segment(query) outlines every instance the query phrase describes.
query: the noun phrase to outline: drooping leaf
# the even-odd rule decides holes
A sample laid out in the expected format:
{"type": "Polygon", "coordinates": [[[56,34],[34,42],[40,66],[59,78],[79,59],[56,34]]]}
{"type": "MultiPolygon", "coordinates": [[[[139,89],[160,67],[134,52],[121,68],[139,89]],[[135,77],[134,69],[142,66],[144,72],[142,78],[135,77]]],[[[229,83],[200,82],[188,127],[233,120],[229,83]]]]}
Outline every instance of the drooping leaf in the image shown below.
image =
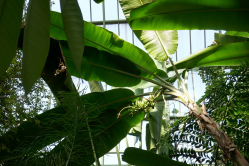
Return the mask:
{"type": "MultiPolygon", "coordinates": [[[[55,71],[59,68],[59,64],[62,62],[64,65],[65,63],[64,59],[62,56],[60,45],[59,41],[52,38],[50,38],[50,47],[48,55],[47,60],[43,69],[41,76],[45,82],[46,82],[53,94],[58,100],[59,98],[59,92],[63,91],[66,92],[71,92],[75,90],[76,90],[73,83],[71,76],[67,71],[62,72],[57,75],[55,75],[55,71]]],[[[22,49],[23,48],[23,44],[24,28],[22,28],[20,34],[18,41],[18,48],[22,49]]]]}
{"type": "MultiPolygon", "coordinates": [[[[38,150],[66,136],[65,128],[64,123],[60,121],[60,116],[65,116],[66,110],[62,109],[60,106],[51,110],[49,110],[35,117],[35,119],[31,122],[25,122],[18,126],[16,130],[7,132],[6,135],[0,137],[0,143],[8,148],[0,151],[0,161],[8,160],[7,159],[29,154],[38,150]],[[17,131],[16,133],[13,131],[17,131]]],[[[96,110],[100,110],[97,112],[103,112],[104,110],[113,109],[117,108],[120,105],[130,100],[134,100],[134,94],[131,90],[125,89],[116,89],[104,92],[96,92],[84,95],[81,97],[81,101],[86,100],[90,103],[97,104],[96,110]]],[[[94,110],[90,110],[89,113],[96,114],[94,110]]],[[[117,113],[115,113],[115,121],[117,118],[117,113]]],[[[132,121],[132,119],[129,120],[132,121]]]]}
{"type": "Polygon", "coordinates": [[[219,30],[240,31],[249,31],[249,22],[247,16],[249,13],[249,2],[244,0],[231,0],[227,1],[205,0],[190,0],[186,1],[180,0],[161,0],[142,6],[131,11],[130,23],[133,30],[174,30],[197,29],[215,29],[219,30]]]}
{"type": "Polygon", "coordinates": [[[20,1],[12,0],[1,0],[0,3],[0,46],[1,44],[0,51],[0,77],[5,73],[11,62],[16,53],[17,44],[20,31],[20,29],[22,21],[22,15],[24,0],[18,0],[20,1]]]}
{"type": "MultiPolygon", "coordinates": [[[[157,60],[161,61],[165,61],[167,60],[169,55],[167,54],[172,54],[176,51],[178,44],[178,36],[177,31],[173,30],[167,31],[147,31],[135,30],[134,33],[143,44],[145,48],[150,55],[157,60]]],[[[152,0],[132,0],[134,1],[126,0],[119,0],[120,4],[128,22],[129,22],[130,17],[130,13],[132,9],[139,7],[147,3],[150,3],[154,1],[152,0]]]]}
{"type": "MultiPolygon", "coordinates": [[[[241,42],[243,43],[239,43],[229,44],[223,45],[211,46],[192,54],[177,62],[175,65],[177,69],[192,68],[202,66],[238,66],[242,63],[249,59],[249,42],[241,42]]],[[[173,69],[171,65],[167,66],[168,71],[172,71],[173,69]]]]}
{"type": "MultiPolygon", "coordinates": [[[[125,58],[131,61],[138,66],[140,66],[152,72],[157,72],[157,68],[155,64],[149,55],[139,48],[127,42],[122,39],[117,35],[101,27],[99,27],[85,21],[84,22],[84,32],[85,46],[88,46],[97,48],[98,50],[102,50],[108,52],[117,56],[120,56],[125,58]]],[[[66,38],[62,21],[60,13],[55,12],[51,12],[51,21],[50,36],[59,40],[66,40],[66,38]]]]}
{"type": "Polygon", "coordinates": [[[249,38],[242,37],[238,36],[234,36],[228,35],[223,34],[215,33],[215,42],[218,44],[226,44],[231,43],[244,42],[248,42],[249,40],[249,38]]]}
{"type": "Polygon", "coordinates": [[[157,102],[154,108],[150,112],[150,117],[149,124],[150,132],[151,136],[150,149],[155,148],[157,143],[159,142],[161,135],[162,119],[164,108],[164,101],[160,101],[162,102],[157,102]]]}
{"type": "Polygon", "coordinates": [[[23,85],[25,89],[25,93],[28,94],[34,84],[40,76],[42,72],[44,66],[48,55],[50,43],[50,7],[49,0],[38,1],[36,0],[30,0],[29,2],[27,18],[24,32],[23,47],[23,66],[22,71],[23,85]]]}
{"type": "Polygon", "coordinates": [[[65,30],[65,32],[69,47],[73,60],[74,63],[79,74],[80,76],[81,70],[81,61],[84,50],[84,23],[80,7],[79,6],[77,0],[61,0],[60,2],[61,10],[61,14],[63,22],[63,26],[65,30]]]}
{"type": "Polygon", "coordinates": [[[130,164],[140,166],[160,166],[164,165],[175,166],[188,166],[188,164],[187,164],[172,160],[166,157],[161,156],[149,151],[146,151],[144,150],[131,147],[127,148],[126,149],[123,156],[122,155],[122,160],[130,164]]]}
{"type": "Polygon", "coordinates": [[[151,134],[149,124],[150,123],[146,124],[146,135],[145,139],[146,143],[146,149],[149,151],[151,148],[150,144],[151,146],[151,134]]]}

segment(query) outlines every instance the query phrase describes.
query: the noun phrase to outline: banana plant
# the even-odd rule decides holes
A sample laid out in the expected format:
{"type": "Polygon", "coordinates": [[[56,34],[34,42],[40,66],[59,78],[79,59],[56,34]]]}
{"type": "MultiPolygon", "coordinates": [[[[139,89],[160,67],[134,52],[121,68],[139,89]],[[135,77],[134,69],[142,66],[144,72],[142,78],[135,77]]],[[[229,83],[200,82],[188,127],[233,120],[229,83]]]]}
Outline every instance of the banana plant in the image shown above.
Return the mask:
{"type": "MultiPolygon", "coordinates": [[[[61,106],[43,113],[34,118],[34,122],[25,122],[12,131],[8,131],[5,135],[0,137],[1,142],[0,161],[7,164],[20,161],[27,162],[37,162],[46,163],[58,155],[60,159],[66,159],[66,165],[90,165],[98,158],[104,155],[126,136],[130,129],[141,121],[146,113],[150,113],[151,108],[155,107],[156,102],[171,100],[179,101],[191,110],[190,113],[198,117],[200,126],[204,126],[207,130],[216,140],[224,152],[225,156],[238,165],[249,165],[230,139],[208,115],[204,105],[200,108],[190,97],[177,69],[204,66],[227,65],[224,61],[236,66],[248,58],[248,42],[212,46],[191,55],[177,64],[174,64],[170,57],[171,46],[175,45],[175,41],[171,43],[164,38],[155,31],[162,30],[195,29],[224,29],[234,31],[248,31],[248,21],[245,16],[248,11],[249,2],[231,0],[227,3],[219,1],[193,0],[186,2],[165,0],[153,2],[149,4],[140,4],[141,7],[132,10],[129,4],[127,8],[130,12],[129,23],[134,30],[139,30],[141,40],[154,58],[165,61],[167,56],[172,65],[166,68],[174,71],[183,90],[176,89],[167,79],[167,73],[159,69],[152,58],[144,51],[122,39],[117,35],[105,29],[82,20],[76,0],[61,0],[62,14],[54,12],[45,12],[47,17],[42,22],[46,23],[50,17],[50,32],[49,47],[46,48],[48,37],[45,35],[39,38],[32,38],[37,32],[32,29],[32,23],[37,29],[38,23],[30,22],[19,34],[20,29],[13,29],[13,38],[8,28],[8,33],[3,33],[6,25],[10,26],[8,20],[20,19],[20,4],[15,2],[10,11],[13,15],[7,15],[8,4],[10,7],[12,2],[0,3],[0,32],[6,36],[0,36],[0,44],[4,45],[5,39],[8,46],[0,49],[1,63],[9,64],[9,58],[3,54],[13,55],[13,50],[7,53],[6,48],[18,47],[29,50],[31,42],[40,42],[38,51],[44,46],[44,51],[40,58],[46,61],[42,71],[40,66],[35,65],[39,59],[24,55],[29,60],[25,64],[31,67],[29,75],[24,72],[23,76],[30,80],[25,88],[27,93],[32,82],[37,79],[37,73],[42,76],[60,102],[61,106]],[[102,81],[114,87],[133,87],[143,83],[150,83],[160,87],[154,92],[136,95],[129,89],[116,89],[104,92],[94,92],[80,97],[76,95],[79,101],[83,101],[83,107],[76,107],[80,103],[75,102],[75,114],[78,108],[84,108],[84,112],[79,114],[87,114],[88,122],[73,127],[69,124],[81,124],[76,115],[66,123],[62,122],[74,111],[69,111],[63,96],[68,92],[75,93],[75,88],[72,83],[70,75],[90,81],[102,81]],[[147,43],[151,41],[150,35],[144,35],[144,30],[151,30],[150,34],[158,34],[158,40],[151,45],[147,43]],[[40,151],[53,143],[57,143],[54,149],[45,153],[40,151]],[[160,49],[164,51],[163,57],[153,53],[154,48],[158,54],[160,49]],[[73,137],[73,142],[65,141],[69,136],[73,137]],[[149,99],[138,100],[143,96],[149,96],[149,99]],[[81,42],[74,45],[74,38],[81,42]],[[70,31],[75,25],[77,32],[70,31]],[[93,132],[92,136],[88,135],[89,129],[93,132]],[[169,9],[169,13],[163,13],[165,9],[169,9]],[[72,27],[68,25],[72,23],[67,20],[73,20],[72,27]],[[229,15],[234,19],[226,19],[229,15]],[[92,142],[96,148],[92,150],[92,142]],[[82,147],[87,147],[86,152],[82,147]],[[10,42],[14,37],[14,43],[10,42]],[[79,52],[74,50],[79,48],[79,52]]],[[[31,0],[29,10],[35,12],[41,10],[35,0],[31,0]]],[[[6,71],[6,64],[0,72],[6,71]]],[[[39,32],[49,30],[44,27],[39,32]]],[[[33,19],[31,11],[29,18],[33,19]]],[[[168,39],[175,40],[176,36],[168,39]]],[[[137,152],[143,154],[147,152],[137,152]]]]}

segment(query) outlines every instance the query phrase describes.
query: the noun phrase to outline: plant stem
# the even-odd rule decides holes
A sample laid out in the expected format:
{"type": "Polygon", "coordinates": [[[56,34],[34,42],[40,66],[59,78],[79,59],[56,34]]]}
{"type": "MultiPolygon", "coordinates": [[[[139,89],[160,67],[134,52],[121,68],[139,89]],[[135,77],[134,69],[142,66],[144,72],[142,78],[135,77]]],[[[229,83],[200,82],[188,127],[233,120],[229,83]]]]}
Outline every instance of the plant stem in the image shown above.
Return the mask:
{"type": "Polygon", "coordinates": [[[191,98],[188,92],[188,91],[185,86],[176,68],[173,61],[172,60],[170,56],[169,58],[170,62],[173,68],[180,83],[183,89],[184,94],[185,94],[188,99],[190,103],[194,103],[194,102],[191,98]]]}

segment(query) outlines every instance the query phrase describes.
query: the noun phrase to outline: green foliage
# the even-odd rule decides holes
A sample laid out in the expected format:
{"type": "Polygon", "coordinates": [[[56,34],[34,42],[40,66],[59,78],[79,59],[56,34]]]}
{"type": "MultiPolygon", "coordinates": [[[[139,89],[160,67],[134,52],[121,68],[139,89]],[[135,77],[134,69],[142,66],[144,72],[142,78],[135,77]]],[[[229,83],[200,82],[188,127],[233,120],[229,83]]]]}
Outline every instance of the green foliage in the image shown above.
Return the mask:
{"type": "Polygon", "coordinates": [[[8,162],[28,162],[32,163],[37,162],[37,157],[47,155],[46,159],[50,160],[52,157],[60,154],[65,161],[70,151],[72,155],[71,163],[80,162],[81,164],[85,163],[92,164],[94,160],[86,125],[86,117],[89,124],[95,147],[97,156],[100,157],[110,150],[125,137],[131,128],[142,120],[144,116],[144,113],[135,115],[132,118],[126,110],[123,114],[121,118],[117,119],[117,113],[124,107],[132,103],[128,102],[135,99],[133,91],[126,89],[114,89],[114,90],[103,92],[97,92],[84,95],[78,99],[77,94],[62,94],[61,105],[58,107],[47,111],[39,115],[31,122],[24,122],[14,130],[7,132],[4,136],[0,137],[2,147],[7,147],[1,150],[0,161],[7,162],[4,160],[19,157],[8,162]],[[53,151],[49,152],[51,144],[62,139],[53,151]],[[88,156],[87,158],[77,157],[77,156],[88,156]],[[46,153],[38,151],[38,150],[43,149],[46,153]],[[77,155],[76,158],[73,157],[76,152],[77,155]],[[86,152],[82,147],[87,148],[86,152]],[[111,137],[113,141],[109,141],[111,137]],[[85,109],[79,109],[83,107],[85,109]]]}
{"type": "Polygon", "coordinates": [[[248,160],[249,158],[249,130],[247,126],[249,125],[249,111],[248,106],[249,85],[248,87],[249,79],[249,64],[247,61],[246,65],[242,65],[239,67],[231,67],[228,69],[222,68],[218,69],[209,68],[200,72],[204,82],[209,82],[210,85],[206,88],[205,96],[202,97],[199,102],[205,99],[207,103],[206,107],[210,111],[208,112],[215,121],[220,124],[221,127],[235,143],[240,151],[248,160]]]}
{"type": "Polygon", "coordinates": [[[39,79],[31,89],[32,92],[27,95],[24,94],[24,88],[22,87],[21,74],[21,60],[22,52],[19,50],[17,50],[17,54],[13,60],[5,74],[0,78],[0,120],[1,118],[0,125],[0,135],[2,135],[9,130],[13,129],[25,121],[32,121],[31,117],[32,118],[38,114],[50,108],[53,108],[55,103],[47,88],[48,88],[43,80],[39,79]]]}
{"type": "MultiPolygon", "coordinates": [[[[249,58],[248,54],[249,52],[248,48],[249,46],[249,42],[238,42],[240,43],[235,43],[223,45],[217,45],[211,46],[194,53],[175,63],[175,65],[177,69],[191,68],[202,66],[237,66],[241,64],[239,63],[245,63],[245,61],[249,58]]],[[[167,67],[168,71],[172,71],[173,67],[170,65],[168,66],[167,67]]]]}
{"type": "Polygon", "coordinates": [[[244,0],[230,0],[226,1],[206,0],[190,0],[186,1],[178,0],[161,0],[148,4],[144,5],[138,8],[132,10],[130,18],[130,23],[133,30],[181,30],[190,29],[188,30],[197,29],[220,29],[232,31],[248,31],[249,27],[249,22],[247,18],[249,5],[249,2],[244,0]]]}
{"type": "MultiPolygon", "coordinates": [[[[62,15],[55,12],[48,12],[49,1],[40,2],[36,4],[34,0],[30,0],[24,36],[20,34],[18,46],[24,49],[23,70],[22,75],[24,87],[27,94],[43,69],[42,76],[60,102],[60,106],[36,116],[32,119],[23,116],[21,111],[8,113],[9,109],[15,109],[20,107],[3,99],[3,118],[10,117],[10,124],[15,128],[8,128],[1,137],[0,159],[2,164],[9,165],[18,163],[32,165],[39,163],[45,165],[90,165],[118,144],[127,134],[131,128],[140,122],[144,117],[144,112],[150,114],[150,123],[148,128],[147,142],[148,148],[160,149],[160,154],[166,155],[168,158],[145,151],[128,148],[124,156],[124,160],[136,165],[151,165],[150,161],[162,166],[166,162],[175,165],[186,165],[167,159],[181,156],[188,157],[200,162],[204,162],[220,160],[219,150],[211,150],[214,145],[210,135],[200,137],[200,132],[193,118],[185,118],[172,124],[170,132],[166,121],[162,121],[162,112],[158,108],[151,112],[149,108],[155,106],[154,100],[162,101],[166,99],[178,100],[186,104],[192,102],[185,88],[183,94],[170,83],[177,79],[183,84],[175,66],[168,66],[169,72],[174,67],[175,73],[170,77],[162,70],[166,69],[164,65],[160,67],[148,54],[135,46],[125,41],[115,34],[105,29],[84,21],[76,0],[61,0],[62,15]],[[69,73],[77,77],[92,81],[104,81],[111,86],[141,88],[156,85],[159,90],[147,100],[135,101],[132,106],[127,106],[139,98],[129,89],[117,89],[105,92],[98,92],[80,96],[76,91],[69,73]],[[193,150],[185,149],[176,150],[180,142],[192,143],[192,145],[206,148],[206,152],[213,152],[214,156],[210,158],[204,153],[197,154],[193,150]],[[29,120],[17,125],[14,118],[25,119],[29,120]],[[42,14],[40,18],[32,13],[38,11],[42,14]],[[159,141],[160,130],[164,130],[164,134],[159,141]],[[50,29],[48,27],[49,14],[51,18],[50,29]],[[50,30],[50,43],[46,41],[50,30]],[[179,125],[184,122],[184,126],[179,130],[179,125]],[[43,33],[33,34],[36,30],[43,33]],[[53,74],[59,69],[59,74],[53,74]],[[35,47],[30,46],[35,42],[35,47]],[[122,112],[126,108],[131,109],[122,112]],[[164,97],[159,96],[162,92],[164,97]],[[56,147],[51,149],[52,144],[56,147]],[[175,146],[171,146],[173,141],[175,146]]],[[[184,1],[178,0],[157,1],[149,4],[145,4],[153,1],[132,1],[120,0],[124,12],[132,28],[139,29],[135,33],[144,45],[151,56],[161,61],[165,61],[169,55],[174,53],[177,47],[177,29],[222,29],[239,31],[243,30],[248,31],[249,27],[247,16],[249,3],[242,0],[238,1],[232,0],[225,2],[221,1],[195,0],[184,1]],[[145,31],[140,29],[151,30],[174,30],[172,31],[145,31]]],[[[248,94],[248,75],[247,66],[237,69],[233,69],[229,73],[217,72],[217,78],[206,78],[204,73],[204,80],[212,83],[204,97],[208,99],[207,104],[209,112],[235,142],[242,153],[248,156],[248,106],[246,98],[248,94]],[[223,88],[222,93],[216,94],[223,88]],[[240,126],[236,129],[236,124],[240,126]]],[[[248,45],[246,33],[229,32],[224,36],[216,36],[216,44],[191,55],[176,64],[177,69],[182,69],[203,66],[219,66],[244,64],[248,58],[248,45]]],[[[21,12],[23,1],[12,5],[13,1],[0,1],[0,32],[6,36],[0,35],[0,44],[5,48],[0,50],[1,60],[0,76],[2,76],[14,55],[17,44],[21,12]],[[13,33],[8,30],[14,27],[13,33]],[[11,14],[7,12],[10,7],[11,14]]],[[[4,95],[12,102],[16,98],[8,94],[12,89],[5,84],[9,82],[8,73],[12,78],[14,73],[7,71],[7,77],[3,77],[4,95]]],[[[187,78],[186,70],[182,72],[182,77],[187,78]]],[[[19,65],[17,60],[14,65],[19,65]]]]}
{"type": "MultiPolygon", "coordinates": [[[[204,101],[207,108],[208,113],[221,127],[238,147],[238,149],[247,160],[249,159],[249,130],[247,126],[249,125],[248,97],[249,93],[248,88],[249,69],[248,64],[237,67],[208,67],[199,69],[199,75],[201,75],[203,82],[207,84],[205,94],[197,103],[204,101]]],[[[193,148],[195,149],[187,150],[181,148],[177,150],[171,150],[168,157],[173,158],[185,157],[194,162],[205,163],[209,162],[210,164],[215,162],[218,164],[224,163],[221,150],[215,142],[214,138],[206,133],[203,133],[196,122],[196,118],[188,116],[183,119],[179,120],[172,124],[170,133],[171,137],[167,140],[167,134],[161,138],[161,144],[172,142],[176,149],[180,143],[190,143],[193,148]]]]}

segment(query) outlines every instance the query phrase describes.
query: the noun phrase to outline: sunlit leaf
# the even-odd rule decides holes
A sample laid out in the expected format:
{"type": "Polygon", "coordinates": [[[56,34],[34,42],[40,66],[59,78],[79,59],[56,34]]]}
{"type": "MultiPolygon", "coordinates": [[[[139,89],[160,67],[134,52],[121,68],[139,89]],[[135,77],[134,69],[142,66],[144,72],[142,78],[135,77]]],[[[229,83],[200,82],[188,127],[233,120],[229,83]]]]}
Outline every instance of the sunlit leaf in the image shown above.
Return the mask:
{"type": "Polygon", "coordinates": [[[216,1],[218,0],[190,0],[186,1],[180,0],[160,0],[140,7],[132,10],[130,20],[131,26],[133,30],[174,30],[197,29],[215,29],[219,30],[242,31],[249,31],[249,21],[247,17],[249,13],[249,2],[242,0],[216,1]]]}
{"type": "MultiPolygon", "coordinates": [[[[98,50],[102,50],[108,52],[117,56],[120,56],[125,58],[131,61],[135,64],[140,66],[152,72],[156,72],[157,68],[151,57],[145,52],[139,48],[127,42],[122,39],[117,35],[116,34],[105,29],[101,27],[96,26],[88,22],[84,21],[84,32],[85,46],[88,46],[97,48],[98,50]]],[[[66,40],[66,36],[64,30],[60,13],[55,12],[51,12],[51,31],[50,36],[59,40],[66,40]]]]}
{"type": "MultiPolygon", "coordinates": [[[[202,66],[238,66],[242,63],[249,59],[249,42],[241,42],[243,43],[238,43],[222,45],[211,46],[192,54],[177,62],[175,65],[177,69],[192,68],[202,66]]],[[[168,71],[172,71],[173,69],[171,65],[167,66],[168,71]]]]}
{"type": "MultiPolygon", "coordinates": [[[[173,30],[167,31],[147,31],[135,30],[134,33],[143,44],[148,53],[154,58],[160,61],[164,61],[168,59],[168,54],[172,54],[176,51],[178,44],[178,36],[177,31],[173,30]]],[[[153,2],[153,0],[132,0],[134,1],[126,0],[119,0],[120,4],[128,22],[129,22],[130,17],[130,13],[132,9],[139,7],[147,3],[153,2]]]]}

